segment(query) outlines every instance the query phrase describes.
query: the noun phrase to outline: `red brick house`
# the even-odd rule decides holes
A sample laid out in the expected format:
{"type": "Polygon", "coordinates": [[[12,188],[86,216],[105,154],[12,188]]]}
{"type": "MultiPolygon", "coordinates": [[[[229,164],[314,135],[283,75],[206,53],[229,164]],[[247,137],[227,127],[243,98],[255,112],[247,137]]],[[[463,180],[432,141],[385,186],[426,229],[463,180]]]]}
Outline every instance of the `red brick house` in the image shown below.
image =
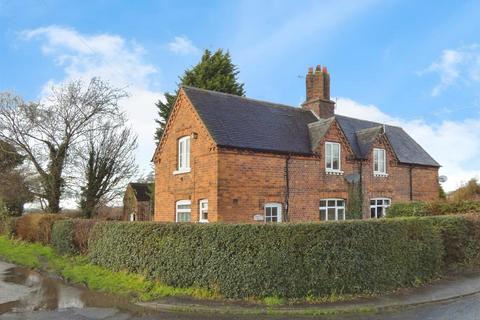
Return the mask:
{"type": "Polygon", "coordinates": [[[438,198],[438,163],[401,128],[334,114],[335,103],[330,100],[330,77],[326,69],[318,66],[315,71],[310,67],[306,79],[306,100],[300,108],[184,86],[180,90],[163,136],[154,155],[156,187],[154,221],[222,222],[226,223],[337,220],[348,218],[378,218],[386,214],[391,203],[418,200],[433,200],[438,198]]]}
{"type": "Polygon", "coordinates": [[[123,220],[128,221],[149,221],[153,219],[152,208],[153,203],[152,199],[152,195],[154,188],[154,183],[129,183],[126,190],[123,201],[123,220]]]}

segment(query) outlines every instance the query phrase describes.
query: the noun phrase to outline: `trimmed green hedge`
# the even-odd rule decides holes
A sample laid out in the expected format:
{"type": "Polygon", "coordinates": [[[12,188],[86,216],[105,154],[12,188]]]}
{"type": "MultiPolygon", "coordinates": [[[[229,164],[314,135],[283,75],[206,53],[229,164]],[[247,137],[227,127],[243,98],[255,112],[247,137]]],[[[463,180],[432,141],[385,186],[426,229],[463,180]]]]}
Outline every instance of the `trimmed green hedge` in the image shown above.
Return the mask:
{"type": "Polygon", "coordinates": [[[445,270],[472,269],[480,267],[480,215],[455,215],[453,216],[443,216],[424,218],[411,218],[414,219],[431,219],[439,230],[442,237],[442,243],[444,248],[443,259],[443,265],[445,270]]]}
{"type": "Polygon", "coordinates": [[[432,219],[393,219],[386,220],[350,221],[322,223],[266,225],[235,225],[213,224],[203,225],[181,224],[163,224],[148,222],[131,223],[111,222],[96,224],[91,234],[89,254],[92,262],[116,270],[127,270],[160,280],[164,284],[180,287],[199,287],[209,289],[230,298],[277,296],[291,298],[337,294],[378,292],[409,285],[437,277],[442,272],[442,259],[444,254],[440,229],[432,219]]]}
{"type": "Polygon", "coordinates": [[[458,201],[454,202],[448,201],[437,201],[435,202],[416,202],[398,203],[392,204],[388,211],[387,217],[391,218],[413,216],[425,216],[446,215],[455,214],[478,213],[480,212],[480,201],[458,201]]]}

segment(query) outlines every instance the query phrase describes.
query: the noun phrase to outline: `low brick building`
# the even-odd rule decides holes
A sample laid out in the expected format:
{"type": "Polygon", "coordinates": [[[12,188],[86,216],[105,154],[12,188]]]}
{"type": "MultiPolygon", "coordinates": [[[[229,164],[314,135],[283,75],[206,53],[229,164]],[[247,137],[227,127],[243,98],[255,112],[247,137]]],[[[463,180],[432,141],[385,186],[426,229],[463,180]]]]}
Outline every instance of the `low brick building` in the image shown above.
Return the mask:
{"type": "Polygon", "coordinates": [[[334,114],[335,104],[330,98],[330,76],[325,68],[317,67],[315,71],[310,67],[306,79],[306,102],[299,108],[185,86],[180,90],[163,136],[154,155],[156,185],[154,221],[222,222],[226,223],[337,220],[348,218],[379,218],[386,214],[391,203],[418,200],[435,200],[438,196],[438,163],[401,128],[334,114]]]}
{"type": "Polygon", "coordinates": [[[154,190],[154,183],[129,183],[126,190],[123,201],[123,220],[128,221],[148,221],[153,220],[153,203],[152,198],[154,190]]]}

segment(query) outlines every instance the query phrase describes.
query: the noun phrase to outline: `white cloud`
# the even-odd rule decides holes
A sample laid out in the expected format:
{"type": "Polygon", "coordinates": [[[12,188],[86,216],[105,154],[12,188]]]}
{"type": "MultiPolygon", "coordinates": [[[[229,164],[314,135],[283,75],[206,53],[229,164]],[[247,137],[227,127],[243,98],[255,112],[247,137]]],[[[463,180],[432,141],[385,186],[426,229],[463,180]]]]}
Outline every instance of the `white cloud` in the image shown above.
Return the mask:
{"type": "Polygon", "coordinates": [[[138,44],[132,41],[128,41],[117,35],[104,34],[90,35],[83,34],[73,29],[59,26],[49,26],[31,30],[24,31],[19,35],[26,40],[36,40],[41,41],[43,54],[52,57],[56,64],[64,70],[64,79],[51,79],[45,83],[42,93],[51,86],[67,80],[78,79],[89,80],[93,77],[99,77],[110,82],[114,86],[125,88],[129,94],[129,98],[123,100],[120,105],[127,114],[131,125],[138,135],[139,146],[136,155],[142,175],[151,170],[150,161],[155,148],[154,137],[153,139],[156,124],[154,120],[157,116],[157,109],[154,104],[158,99],[163,98],[163,94],[155,90],[153,76],[157,74],[159,70],[144,60],[144,49],[138,44]]]}
{"type": "Polygon", "coordinates": [[[373,105],[364,105],[347,98],[338,98],[337,103],[337,113],[349,116],[403,127],[433,158],[443,166],[440,169],[440,174],[448,176],[448,181],[442,185],[448,191],[453,190],[465,182],[474,177],[480,177],[480,138],[480,119],[466,119],[462,121],[446,121],[436,124],[429,124],[422,120],[409,120],[393,117],[383,112],[377,107],[373,105]]]}
{"type": "Polygon", "coordinates": [[[457,49],[449,49],[443,50],[441,56],[426,69],[417,73],[420,75],[431,73],[436,73],[440,78],[439,83],[432,89],[431,96],[436,96],[449,87],[460,81],[480,81],[480,47],[477,43],[472,45],[461,47],[457,49]]]}
{"type": "Polygon", "coordinates": [[[199,52],[199,49],[193,45],[192,41],[187,38],[188,37],[182,36],[176,36],[172,42],[168,43],[168,49],[172,52],[177,54],[184,55],[193,54],[199,52]]]}

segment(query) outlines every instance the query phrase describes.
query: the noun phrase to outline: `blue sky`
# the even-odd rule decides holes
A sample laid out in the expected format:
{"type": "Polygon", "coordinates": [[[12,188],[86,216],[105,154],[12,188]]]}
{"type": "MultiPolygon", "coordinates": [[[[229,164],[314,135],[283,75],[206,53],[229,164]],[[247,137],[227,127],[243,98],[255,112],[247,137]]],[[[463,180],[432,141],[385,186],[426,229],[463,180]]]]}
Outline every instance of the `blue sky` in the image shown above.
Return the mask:
{"type": "Polygon", "coordinates": [[[149,170],[149,160],[153,151],[154,103],[164,92],[174,90],[178,77],[184,69],[195,64],[205,48],[229,50],[240,72],[248,96],[297,106],[303,101],[305,92],[304,76],[309,66],[319,64],[328,66],[332,80],[332,96],[337,98],[338,113],[401,125],[413,136],[443,165],[441,172],[449,177],[446,188],[453,189],[463,181],[480,174],[480,2],[476,1],[138,1],[120,1],[0,0],[0,91],[13,91],[27,99],[41,99],[50,86],[69,79],[101,76],[120,86],[128,86],[131,96],[123,105],[140,137],[138,161],[145,172],[149,170]]]}

